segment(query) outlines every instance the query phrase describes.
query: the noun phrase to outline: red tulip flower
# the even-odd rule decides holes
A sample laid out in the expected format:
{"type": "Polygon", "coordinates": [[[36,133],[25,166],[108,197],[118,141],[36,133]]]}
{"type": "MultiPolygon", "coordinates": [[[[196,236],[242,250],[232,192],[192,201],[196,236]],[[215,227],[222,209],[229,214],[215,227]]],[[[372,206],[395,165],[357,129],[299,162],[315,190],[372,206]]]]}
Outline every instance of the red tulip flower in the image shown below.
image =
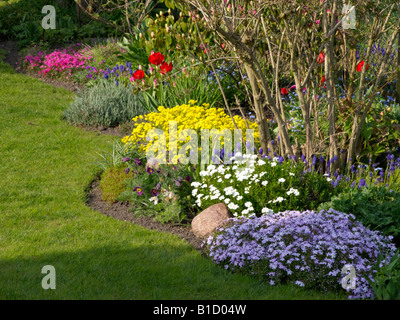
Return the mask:
{"type": "MultiPolygon", "coordinates": [[[[363,68],[364,64],[364,61],[363,60],[357,65],[356,70],[359,72],[361,72],[363,68]]],[[[370,69],[369,68],[369,65],[367,62],[366,70],[370,69]]]]}
{"type": "Polygon", "coordinates": [[[154,52],[156,53],[151,54],[149,58],[149,62],[152,64],[157,66],[162,64],[165,58],[166,57],[159,52],[154,52]]]}
{"type": "Polygon", "coordinates": [[[288,95],[289,92],[286,87],[285,87],[281,89],[281,94],[284,95],[288,95]]]}
{"type": "Polygon", "coordinates": [[[145,75],[143,70],[138,70],[133,73],[133,77],[135,80],[139,80],[144,78],[145,75]]]}
{"type": "Polygon", "coordinates": [[[321,83],[325,83],[326,79],[324,74],[321,78],[321,83]]]}
{"type": "Polygon", "coordinates": [[[321,51],[321,52],[317,58],[317,62],[320,64],[324,63],[325,59],[325,55],[323,51],[321,51]]]}
{"type": "Polygon", "coordinates": [[[173,68],[172,63],[167,64],[165,61],[160,67],[160,73],[165,74],[168,72],[171,72],[173,68]]]}

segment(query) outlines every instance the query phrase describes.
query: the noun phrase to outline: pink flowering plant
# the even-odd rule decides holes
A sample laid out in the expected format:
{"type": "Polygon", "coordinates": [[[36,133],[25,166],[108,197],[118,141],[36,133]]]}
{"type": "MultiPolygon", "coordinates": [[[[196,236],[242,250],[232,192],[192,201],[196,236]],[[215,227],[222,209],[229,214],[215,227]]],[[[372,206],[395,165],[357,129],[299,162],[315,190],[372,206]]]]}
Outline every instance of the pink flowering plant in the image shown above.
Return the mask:
{"type": "Polygon", "coordinates": [[[44,78],[48,78],[61,79],[65,81],[74,81],[78,83],[85,83],[103,76],[105,65],[117,59],[119,54],[113,53],[110,57],[110,53],[116,45],[110,44],[93,46],[92,47],[77,43],[69,46],[65,48],[52,50],[41,49],[40,46],[35,45],[32,51],[26,55],[23,62],[23,66],[29,71],[35,73],[44,78]]]}

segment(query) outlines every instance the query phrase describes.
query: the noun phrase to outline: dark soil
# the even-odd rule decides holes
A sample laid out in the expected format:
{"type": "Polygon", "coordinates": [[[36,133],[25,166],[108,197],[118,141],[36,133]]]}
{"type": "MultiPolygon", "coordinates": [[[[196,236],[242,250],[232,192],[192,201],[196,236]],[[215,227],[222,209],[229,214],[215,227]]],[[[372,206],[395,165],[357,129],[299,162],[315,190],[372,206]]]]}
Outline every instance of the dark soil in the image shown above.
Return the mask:
{"type": "Polygon", "coordinates": [[[164,224],[154,221],[152,217],[139,216],[135,216],[133,212],[130,211],[129,203],[123,202],[125,203],[119,202],[110,204],[102,200],[101,191],[98,185],[98,181],[94,181],[91,186],[88,195],[87,203],[90,208],[103,214],[117,219],[133,223],[144,227],[148,229],[171,233],[177,235],[185,240],[197,250],[203,252],[201,246],[205,239],[195,236],[190,226],[191,225],[182,225],[164,224]]]}

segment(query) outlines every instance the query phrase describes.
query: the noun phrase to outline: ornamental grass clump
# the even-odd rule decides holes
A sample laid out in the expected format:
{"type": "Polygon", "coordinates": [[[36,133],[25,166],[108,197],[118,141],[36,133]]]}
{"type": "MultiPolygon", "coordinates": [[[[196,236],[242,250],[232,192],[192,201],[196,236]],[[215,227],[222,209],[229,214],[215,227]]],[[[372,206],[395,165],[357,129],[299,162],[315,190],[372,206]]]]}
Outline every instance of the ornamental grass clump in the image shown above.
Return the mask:
{"type": "Polygon", "coordinates": [[[373,279],[373,274],[376,273],[375,266],[380,252],[388,253],[382,264],[386,264],[395,253],[396,249],[391,241],[392,237],[385,237],[379,232],[370,230],[357,221],[353,215],[348,215],[331,209],[327,211],[287,211],[275,214],[267,214],[260,217],[242,218],[233,218],[231,224],[217,232],[207,240],[207,251],[212,260],[229,270],[252,274],[263,278],[268,281],[271,285],[289,283],[308,289],[320,290],[324,292],[346,292],[349,299],[374,299],[374,293],[367,279],[373,279]],[[342,284],[348,280],[351,275],[342,274],[344,267],[349,265],[354,268],[355,276],[352,280],[353,288],[349,287],[344,291],[342,284]]]}

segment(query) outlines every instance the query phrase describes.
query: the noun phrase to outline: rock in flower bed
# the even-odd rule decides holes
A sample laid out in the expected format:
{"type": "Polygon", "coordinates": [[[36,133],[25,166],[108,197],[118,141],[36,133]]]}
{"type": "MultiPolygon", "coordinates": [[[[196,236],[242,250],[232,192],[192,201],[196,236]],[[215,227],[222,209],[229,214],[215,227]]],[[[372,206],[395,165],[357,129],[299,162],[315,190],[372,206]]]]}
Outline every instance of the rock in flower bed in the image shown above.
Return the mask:
{"type": "Polygon", "coordinates": [[[230,270],[243,272],[261,276],[271,284],[290,283],[309,289],[317,289],[323,291],[342,291],[342,280],[344,276],[341,271],[345,265],[352,265],[356,273],[355,282],[355,289],[347,289],[349,299],[366,299],[375,297],[367,278],[372,279],[374,268],[380,252],[388,253],[387,262],[395,253],[396,248],[391,242],[391,237],[385,237],[379,232],[370,230],[357,221],[353,215],[345,214],[331,209],[327,211],[287,211],[275,214],[267,214],[260,217],[242,218],[233,218],[227,227],[222,228],[207,240],[207,250],[212,260],[230,270]]]}

